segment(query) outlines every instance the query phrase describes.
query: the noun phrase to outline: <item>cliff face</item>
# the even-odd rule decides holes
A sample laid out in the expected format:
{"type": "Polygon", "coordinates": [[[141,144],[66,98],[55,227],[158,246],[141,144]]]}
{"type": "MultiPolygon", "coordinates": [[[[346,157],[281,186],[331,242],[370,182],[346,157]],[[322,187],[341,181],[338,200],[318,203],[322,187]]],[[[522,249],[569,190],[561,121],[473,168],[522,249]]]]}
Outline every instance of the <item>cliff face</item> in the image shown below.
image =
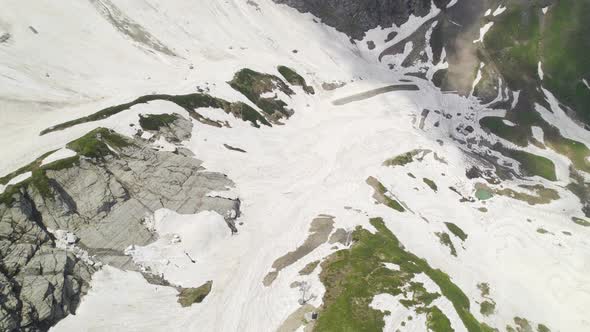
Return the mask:
{"type": "Polygon", "coordinates": [[[400,25],[406,22],[410,15],[423,16],[429,13],[433,2],[440,8],[445,7],[449,0],[368,0],[361,1],[348,0],[275,0],[276,3],[285,4],[290,6],[302,12],[308,12],[322,19],[323,23],[333,27],[355,39],[362,39],[366,31],[378,27],[389,27],[393,24],[400,25]]]}
{"type": "MultiPolygon", "coordinates": [[[[86,294],[92,274],[103,263],[126,269],[136,269],[130,257],[123,252],[129,245],[145,245],[155,240],[156,235],[150,230],[149,217],[156,209],[167,208],[182,213],[191,214],[206,210],[215,211],[224,216],[232,231],[234,218],[239,214],[239,200],[207,196],[212,191],[222,191],[234,184],[224,174],[204,171],[199,160],[183,155],[181,150],[170,152],[153,150],[146,140],[125,138],[109,130],[100,128],[69,144],[79,154],[75,157],[39,167],[31,178],[17,185],[13,191],[4,193],[0,202],[0,309],[0,331],[44,331],[68,314],[74,313],[82,295],[86,294]]],[[[189,121],[181,118],[161,133],[163,137],[186,138],[193,126],[189,121]]]]}

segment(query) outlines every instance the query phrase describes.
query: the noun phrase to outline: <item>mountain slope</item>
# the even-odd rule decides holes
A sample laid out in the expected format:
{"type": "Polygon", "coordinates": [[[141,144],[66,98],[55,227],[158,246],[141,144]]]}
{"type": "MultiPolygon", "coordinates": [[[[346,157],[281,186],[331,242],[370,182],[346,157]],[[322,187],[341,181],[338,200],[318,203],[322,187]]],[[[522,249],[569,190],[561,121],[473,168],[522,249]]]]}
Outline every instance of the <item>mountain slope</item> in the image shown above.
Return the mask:
{"type": "MultiPolygon", "coordinates": [[[[507,330],[587,330],[588,258],[588,131],[559,104],[569,104],[552,81],[583,77],[583,71],[558,71],[544,58],[556,54],[540,45],[541,68],[524,65],[535,28],[555,25],[566,1],[547,7],[550,2],[454,1],[378,1],[369,3],[300,1],[92,1],[74,3],[8,1],[0,19],[0,54],[2,115],[0,179],[0,274],[12,287],[0,289],[11,305],[0,305],[0,325],[4,330],[54,331],[95,330],[336,331],[349,330],[470,331],[507,330]],[[35,292],[29,280],[43,281],[52,292],[35,292]],[[52,256],[76,263],[51,266],[52,256]],[[34,249],[20,258],[14,247],[34,249]],[[18,211],[32,212],[29,218],[14,218],[18,211]],[[74,280],[76,288],[58,287],[74,280]]],[[[569,28],[578,31],[576,19],[569,28]]]]}

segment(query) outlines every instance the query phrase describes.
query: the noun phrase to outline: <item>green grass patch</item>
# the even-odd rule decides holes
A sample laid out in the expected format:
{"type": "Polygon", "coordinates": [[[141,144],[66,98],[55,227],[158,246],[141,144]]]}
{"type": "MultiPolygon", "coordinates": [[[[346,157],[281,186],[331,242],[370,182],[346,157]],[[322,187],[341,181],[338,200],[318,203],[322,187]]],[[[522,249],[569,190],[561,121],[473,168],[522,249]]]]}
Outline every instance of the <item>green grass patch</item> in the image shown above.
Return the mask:
{"type": "Polygon", "coordinates": [[[497,144],[495,144],[494,149],[506,156],[519,162],[520,166],[519,167],[522,173],[527,176],[539,176],[550,181],[556,181],[557,179],[555,171],[555,165],[550,159],[530,153],[524,151],[509,149],[497,144]]]}
{"type": "Polygon", "coordinates": [[[572,221],[577,224],[581,226],[588,227],[590,227],[590,221],[588,221],[584,219],[576,217],[572,217],[572,221]]]}
{"type": "Polygon", "coordinates": [[[488,188],[483,187],[479,188],[476,188],[476,190],[475,195],[478,200],[485,200],[489,199],[493,197],[493,191],[488,188]]]}
{"type": "Polygon", "coordinates": [[[427,315],[427,320],[426,324],[429,331],[436,332],[446,332],[455,331],[452,329],[450,320],[448,318],[438,307],[434,306],[429,311],[427,315]]]}
{"type": "Polygon", "coordinates": [[[480,313],[485,316],[489,316],[493,314],[495,311],[495,303],[488,300],[484,300],[484,301],[480,303],[480,313]]]}
{"type": "Polygon", "coordinates": [[[509,6],[508,10],[504,13],[494,18],[494,25],[485,36],[484,41],[485,48],[495,60],[497,66],[500,70],[511,88],[515,90],[523,89],[523,85],[532,81],[536,81],[538,58],[541,36],[539,13],[540,9],[534,6],[518,5],[514,4],[509,6]]]}
{"type": "Polygon", "coordinates": [[[433,180],[427,178],[423,178],[423,182],[427,185],[435,192],[439,191],[438,190],[438,188],[436,184],[433,180]]]}
{"type": "Polygon", "coordinates": [[[283,117],[289,117],[292,112],[287,109],[287,105],[283,100],[273,97],[263,97],[264,94],[273,92],[277,89],[290,96],[294,94],[287,84],[278,77],[273,75],[258,72],[245,68],[236,73],[233,78],[228,84],[234,89],[242,94],[267,114],[276,120],[283,117]]]}
{"type": "MultiPolygon", "coordinates": [[[[352,235],[354,243],[351,248],[337,251],[321,263],[322,271],[319,276],[326,289],[323,301],[324,307],[320,314],[315,327],[315,331],[382,331],[384,313],[373,309],[369,306],[375,295],[386,293],[393,295],[405,294],[409,289],[420,290],[420,284],[411,282],[414,275],[424,273],[438,285],[442,294],[450,301],[469,332],[482,331],[493,331],[490,327],[477,321],[470,312],[470,303],[468,297],[451,280],[444,272],[431,268],[426,261],[407,251],[395,236],[385,225],[380,217],[369,220],[377,232],[373,233],[358,226],[352,235]],[[394,263],[400,267],[399,271],[389,270],[382,265],[386,262],[394,263]]],[[[431,316],[426,322],[433,328],[440,328],[445,331],[446,324],[441,312],[430,306],[434,295],[429,293],[413,297],[403,304],[415,309],[418,313],[426,313],[431,316]]]]}
{"type": "Polygon", "coordinates": [[[117,151],[134,144],[128,139],[107,128],[97,128],[83,136],[67,144],[67,147],[82,156],[93,159],[103,159],[108,155],[116,156],[117,151]]]}
{"type": "Polygon", "coordinates": [[[178,119],[178,115],[174,114],[148,114],[146,115],[139,115],[139,124],[143,130],[155,131],[159,131],[163,127],[168,127],[178,119]]]}
{"type": "Polygon", "coordinates": [[[441,244],[449,248],[450,250],[451,255],[457,257],[457,253],[453,243],[448,233],[444,232],[436,232],[435,234],[439,239],[440,244],[441,244]]]}
{"type": "Polygon", "coordinates": [[[8,175],[11,179],[13,174],[19,175],[31,171],[31,177],[16,184],[8,186],[2,194],[0,194],[0,205],[4,204],[7,206],[11,205],[15,200],[15,195],[29,188],[29,186],[34,187],[43,198],[50,199],[52,196],[50,181],[46,174],[47,171],[57,171],[70,168],[77,164],[79,161],[79,156],[75,156],[58,160],[45,165],[41,165],[44,159],[56,151],[52,151],[42,155],[30,164],[8,175]]]}
{"type": "Polygon", "coordinates": [[[466,240],[468,236],[460,227],[453,223],[447,222],[445,222],[445,224],[448,229],[451,233],[457,237],[462,241],[464,241],[466,240]]]}
{"type": "Polygon", "coordinates": [[[587,51],[590,47],[590,27],[587,23],[586,13],[590,12],[590,1],[562,0],[553,4],[546,15],[540,14],[540,9],[547,4],[536,1],[509,4],[506,12],[492,19],[495,23],[484,39],[485,48],[508,83],[513,90],[527,89],[531,91],[540,83],[537,73],[537,64],[540,60],[543,64],[544,77],[542,84],[552,92],[563,103],[575,110],[582,120],[590,124],[590,90],[583,85],[582,78],[588,78],[590,71],[590,59],[587,55],[587,51]]]}
{"type": "Polygon", "coordinates": [[[2,185],[6,185],[9,181],[17,176],[18,176],[27,172],[31,172],[41,166],[41,164],[46,157],[47,157],[56,151],[57,150],[53,150],[42,155],[29,164],[22,167],[2,177],[0,177],[0,184],[2,185]]]}
{"type": "Polygon", "coordinates": [[[321,262],[318,260],[319,261],[314,261],[309,263],[303,268],[299,271],[299,275],[308,275],[312,273],[319,264],[321,262]]]}
{"type": "Polygon", "coordinates": [[[526,318],[516,317],[514,317],[514,322],[517,327],[517,331],[520,332],[524,332],[533,331],[533,329],[529,322],[526,318]]]}
{"type": "Polygon", "coordinates": [[[103,160],[108,155],[116,156],[117,150],[120,151],[126,147],[133,145],[130,140],[109,129],[103,128],[98,128],[67,144],[66,147],[76,152],[78,155],[58,160],[45,165],[41,165],[45,158],[55,151],[48,152],[35,160],[34,162],[10,174],[21,174],[29,171],[32,173],[31,177],[17,184],[9,186],[0,196],[0,204],[10,205],[14,202],[16,195],[25,190],[33,188],[45,199],[51,199],[54,193],[53,192],[50,178],[46,175],[48,171],[59,171],[73,167],[78,164],[81,156],[97,160],[103,160]]]}
{"type": "Polygon", "coordinates": [[[198,120],[202,120],[202,116],[194,111],[198,108],[205,108],[209,107],[222,109],[226,113],[230,113],[236,117],[245,121],[251,122],[253,126],[259,127],[259,123],[270,126],[270,124],[265,117],[251,107],[241,102],[231,102],[205,94],[199,93],[194,94],[180,95],[155,94],[140,97],[131,102],[106,108],[88,116],[80,118],[50,127],[41,131],[40,135],[44,135],[48,133],[69,128],[79,124],[103,120],[127,110],[136,105],[151,102],[149,101],[162,100],[172,102],[186,110],[190,115],[198,120]]]}
{"type": "MultiPolygon", "coordinates": [[[[535,102],[546,106],[547,102],[539,87],[543,86],[553,93],[562,104],[575,111],[579,118],[586,123],[590,123],[590,90],[584,84],[582,79],[590,79],[590,60],[585,51],[590,48],[590,28],[584,14],[590,11],[590,1],[563,0],[553,4],[545,16],[539,11],[545,4],[539,1],[524,2],[508,4],[508,10],[503,14],[493,18],[495,24],[485,37],[484,43],[488,58],[494,59],[496,65],[512,90],[521,90],[520,99],[515,109],[508,112],[507,117],[518,125],[514,128],[503,124],[500,117],[487,117],[480,120],[481,125],[495,134],[520,146],[526,146],[532,135],[530,126],[535,125],[543,128],[545,144],[555,151],[569,158],[577,169],[590,173],[590,163],[586,160],[590,155],[590,151],[585,144],[563,137],[558,129],[541,118],[534,106],[535,102]],[[539,61],[543,64],[544,80],[540,80],[537,73],[537,65],[539,61]]],[[[550,177],[550,173],[545,174],[550,177]]]]}
{"type": "Polygon", "coordinates": [[[548,327],[543,324],[538,324],[537,329],[538,332],[551,332],[551,331],[548,327]]]}
{"type": "Polygon", "coordinates": [[[482,297],[486,297],[490,295],[490,287],[488,283],[479,283],[478,282],[477,287],[480,291],[482,297]]]}
{"type": "Polygon", "coordinates": [[[399,212],[405,212],[405,208],[396,200],[392,198],[387,195],[389,192],[385,186],[374,177],[369,177],[365,182],[370,185],[374,189],[374,193],[373,197],[376,201],[389,207],[399,212]]]}
{"type": "Polygon", "coordinates": [[[382,166],[388,166],[392,167],[399,166],[404,166],[411,163],[416,160],[421,161],[427,154],[432,151],[425,149],[415,149],[410,151],[409,151],[402,154],[398,155],[383,162],[382,166]]]}
{"type": "Polygon", "coordinates": [[[307,85],[305,79],[294,70],[286,66],[278,66],[278,70],[280,74],[284,77],[286,81],[293,85],[301,86],[307,94],[315,94],[313,87],[307,85]]]}
{"type": "Polygon", "coordinates": [[[548,125],[543,127],[545,143],[548,146],[556,152],[565,156],[570,160],[575,168],[590,174],[590,163],[587,161],[590,156],[590,149],[583,143],[563,137],[558,129],[555,127],[548,125]]]}
{"type": "Polygon", "coordinates": [[[590,58],[587,53],[590,48],[590,26],[587,22],[587,15],[590,11],[590,2],[574,0],[561,0],[552,5],[547,14],[543,34],[541,53],[546,77],[544,83],[556,96],[563,103],[573,108],[586,123],[590,123],[590,91],[581,81],[584,77],[588,80],[590,73],[590,58]]]}
{"type": "Polygon", "coordinates": [[[196,288],[182,288],[178,295],[178,301],[182,307],[186,307],[190,306],[195,303],[201,303],[207,296],[211,292],[213,281],[207,281],[206,283],[196,288]]]}
{"type": "Polygon", "coordinates": [[[480,200],[484,192],[486,196],[494,194],[507,197],[525,202],[531,205],[542,204],[547,204],[560,198],[560,197],[557,191],[553,189],[545,187],[539,184],[535,185],[520,185],[517,187],[528,190],[528,192],[519,191],[509,188],[502,188],[498,189],[489,187],[486,183],[475,183],[476,195],[480,200]]]}
{"type": "Polygon", "coordinates": [[[524,147],[528,145],[528,139],[532,136],[532,132],[530,127],[517,126],[516,127],[510,126],[504,123],[504,118],[488,116],[480,119],[479,123],[484,129],[488,130],[493,134],[499,137],[509,141],[519,146],[524,147]]]}

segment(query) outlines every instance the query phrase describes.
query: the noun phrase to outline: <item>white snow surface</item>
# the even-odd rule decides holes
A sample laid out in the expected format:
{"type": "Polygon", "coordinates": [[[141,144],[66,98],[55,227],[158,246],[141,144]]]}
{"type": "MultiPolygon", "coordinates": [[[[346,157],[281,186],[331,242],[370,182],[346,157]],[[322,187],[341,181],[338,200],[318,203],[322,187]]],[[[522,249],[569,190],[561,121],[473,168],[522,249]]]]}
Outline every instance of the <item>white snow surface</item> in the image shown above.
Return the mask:
{"type": "Polygon", "coordinates": [[[489,22],[480,28],[480,34],[479,38],[473,41],[473,43],[483,42],[484,40],[485,35],[491,28],[494,24],[494,22],[489,22]]]}
{"type": "Polygon", "coordinates": [[[537,126],[532,126],[531,128],[533,136],[536,140],[542,143],[544,143],[544,136],[543,129],[537,126]]]}
{"type": "Polygon", "coordinates": [[[63,148],[56,151],[48,156],[42,161],[41,166],[46,165],[56,161],[76,156],[77,154],[76,152],[67,148],[63,148]]]}
{"type": "MultiPolygon", "coordinates": [[[[465,178],[465,170],[473,165],[451,136],[459,124],[470,123],[467,114],[434,126],[437,116],[429,116],[423,129],[411,122],[423,109],[488,112],[474,98],[442,93],[429,82],[393,72],[332,28],[314,22],[312,16],[265,0],[256,0],[258,8],[244,1],[174,0],[133,0],[116,2],[118,8],[179,56],[171,57],[130,39],[105,20],[90,2],[38,1],[31,3],[13,0],[3,2],[0,23],[9,27],[15,42],[0,49],[0,108],[0,175],[5,175],[99,126],[109,127],[127,136],[135,135],[139,113],[178,113],[187,117],[186,111],[169,102],[155,100],[109,118],[38,137],[39,130],[154,92],[176,94],[195,92],[195,86],[209,83],[210,94],[228,100],[250,102],[226,84],[237,70],[245,67],[278,75],[277,64],[293,67],[318,91],[313,97],[298,93],[289,103],[296,113],[282,125],[257,129],[220,111],[215,115],[228,121],[232,128],[216,128],[195,122],[191,140],[184,143],[210,171],[223,172],[237,184],[231,191],[242,201],[239,234],[232,236],[221,215],[208,211],[184,216],[168,210],[155,211],[152,227],[160,239],[144,247],[134,246],[127,251],[138,264],[184,287],[195,287],[213,279],[212,291],[203,303],[183,309],[177,302],[176,289],[148,284],[139,272],[123,271],[107,266],[96,273],[75,315],[66,316],[52,331],[272,331],[299,307],[299,292],[289,284],[303,279],[297,272],[310,261],[321,259],[334,251],[327,243],[283,270],[269,288],[261,283],[276,258],[304,243],[312,219],[321,214],[333,215],[337,227],[351,230],[359,224],[371,230],[367,216],[381,216],[407,249],[447,273],[472,301],[472,313],[479,320],[502,329],[517,315],[562,331],[590,330],[586,309],[590,300],[588,231],[572,223],[568,217],[581,209],[578,199],[562,190],[563,198],[550,204],[533,206],[505,197],[495,197],[483,203],[460,203],[451,186],[468,195],[473,192],[473,183],[465,178]],[[403,214],[373,203],[371,188],[364,183],[367,176],[375,176],[412,210],[403,214]],[[430,149],[445,157],[446,165],[430,156],[406,169],[381,167],[383,160],[416,148],[430,149]],[[393,92],[336,107],[331,101],[398,82],[409,78],[421,90],[393,92]],[[469,236],[462,246],[455,242],[459,257],[451,256],[432,231],[439,231],[443,221],[458,224],[469,236]],[[498,313],[482,318],[475,304],[480,298],[476,283],[484,281],[491,285],[498,313]],[[348,84],[334,91],[322,91],[320,83],[338,80],[348,84]],[[425,177],[436,180],[440,192],[435,193],[418,180],[425,177]],[[240,147],[248,153],[229,152],[222,144],[240,147]],[[534,230],[541,226],[553,235],[541,235],[534,230]],[[27,26],[33,26],[40,32],[34,35],[27,26]],[[487,214],[477,210],[485,205],[487,214]],[[406,176],[410,170],[417,179],[406,176]]],[[[406,317],[408,313],[394,296],[383,294],[376,297],[373,306],[392,311],[392,317],[406,317]]],[[[555,161],[559,180],[551,188],[566,186],[568,161],[546,150],[526,147],[555,161]]],[[[436,302],[458,332],[464,326],[447,299],[436,302]]],[[[310,303],[319,307],[324,290],[316,271],[305,277],[317,298],[310,303]]],[[[429,20],[414,17],[400,28],[394,44],[429,20]]],[[[544,118],[564,122],[566,117],[547,93],[553,112],[543,112],[544,118]]],[[[568,121],[564,136],[590,141],[588,135],[568,121]]],[[[413,319],[414,332],[425,330],[424,318],[413,319]]],[[[494,22],[482,26],[479,42],[494,22]]],[[[395,328],[392,319],[386,319],[386,327],[395,328]]],[[[212,117],[215,110],[205,110],[212,117]]]]}
{"type": "Polygon", "coordinates": [[[508,8],[502,5],[501,5],[495,10],[494,11],[492,15],[495,16],[497,16],[503,13],[503,12],[508,8]]]}
{"type": "Polygon", "coordinates": [[[32,172],[31,171],[27,171],[14,177],[7,182],[6,185],[0,185],[0,194],[4,192],[5,188],[11,185],[14,185],[26,180],[32,176],[32,172]]]}
{"type": "Polygon", "coordinates": [[[542,68],[542,64],[540,60],[538,63],[538,67],[537,69],[539,78],[541,79],[539,80],[543,80],[544,76],[544,72],[542,68]]]}

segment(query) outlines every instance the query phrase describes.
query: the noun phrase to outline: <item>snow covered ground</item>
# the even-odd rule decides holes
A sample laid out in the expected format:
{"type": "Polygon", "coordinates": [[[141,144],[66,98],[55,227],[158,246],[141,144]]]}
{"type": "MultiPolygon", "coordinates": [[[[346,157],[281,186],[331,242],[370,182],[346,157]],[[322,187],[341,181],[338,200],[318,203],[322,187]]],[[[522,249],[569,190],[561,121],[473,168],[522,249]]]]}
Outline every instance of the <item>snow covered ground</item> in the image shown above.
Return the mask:
{"type": "MultiPolygon", "coordinates": [[[[442,93],[429,82],[390,71],[370,53],[358,49],[345,35],[313,21],[313,17],[267,0],[248,1],[136,0],[115,2],[120,10],[178,56],[165,55],[124,35],[101,16],[92,3],[113,4],[109,1],[72,2],[38,1],[33,4],[7,0],[0,15],[0,28],[11,32],[12,42],[0,45],[0,84],[9,87],[0,92],[0,156],[0,175],[6,174],[100,125],[130,135],[140,113],[187,113],[179,107],[166,101],[151,102],[103,120],[38,137],[39,130],[152,92],[176,94],[195,92],[196,85],[208,84],[212,95],[232,101],[250,102],[226,84],[237,70],[245,67],[278,75],[276,65],[294,67],[319,92],[314,96],[304,95],[299,87],[290,105],[296,112],[283,126],[257,128],[220,112],[217,116],[228,121],[233,128],[218,128],[195,123],[191,140],[184,143],[208,169],[225,173],[237,184],[231,191],[240,198],[242,211],[238,235],[232,236],[214,212],[180,216],[170,211],[156,211],[154,226],[161,238],[148,246],[129,248],[135,261],[180,286],[195,287],[213,279],[213,290],[203,302],[184,309],[178,303],[174,288],[148,284],[139,273],[118,270],[107,266],[94,275],[90,292],[84,297],[77,313],[61,321],[52,331],[188,331],[267,331],[275,329],[298,307],[299,289],[289,287],[293,281],[309,281],[316,296],[310,303],[319,307],[324,290],[316,272],[302,277],[297,272],[308,263],[328,255],[335,250],[326,244],[283,270],[269,288],[261,283],[276,258],[296,248],[306,239],[311,221],[320,214],[335,216],[335,227],[352,230],[358,224],[370,229],[368,217],[381,216],[407,249],[449,274],[472,300],[472,311],[479,320],[501,328],[518,316],[548,325],[558,331],[582,331],[590,328],[585,308],[590,304],[590,245],[587,240],[588,231],[568,221],[580,207],[574,196],[560,190],[563,199],[537,207],[501,196],[485,202],[459,203],[459,196],[447,188],[452,185],[466,195],[474,193],[473,183],[464,178],[470,163],[452,137],[458,124],[478,121],[468,114],[483,108],[475,99],[442,93]],[[381,167],[382,161],[415,148],[429,149],[444,157],[446,165],[430,156],[408,168],[418,179],[407,176],[408,169],[381,167]],[[377,178],[412,210],[403,214],[374,203],[371,188],[364,182],[369,175],[377,178]],[[451,256],[434,235],[445,223],[454,222],[470,235],[463,245],[456,244],[458,257],[451,256]],[[341,106],[332,105],[334,100],[400,82],[408,79],[421,90],[391,92],[341,106]],[[481,300],[476,284],[489,282],[498,311],[490,317],[481,316],[475,302],[481,300]],[[447,121],[433,114],[422,129],[415,123],[424,108],[464,114],[447,121]],[[333,91],[322,91],[321,82],[342,81],[349,84],[333,91]],[[435,180],[440,190],[435,193],[420,180],[424,177],[435,180]],[[247,153],[230,152],[223,144],[244,149],[247,153]],[[540,226],[552,234],[535,232],[540,226]]],[[[459,331],[465,329],[448,302],[441,298],[439,305],[459,331]]],[[[380,308],[404,308],[385,295],[375,299],[380,308]]],[[[423,331],[423,320],[416,320],[407,330],[423,331]]],[[[555,158],[558,169],[567,169],[566,159],[555,158]]],[[[567,184],[562,172],[553,188],[567,184]]],[[[48,158],[64,158],[68,150],[61,150],[48,158]]],[[[417,19],[409,22],[418,29],[417,19]]],[[[385,327],[397,326],[389,320],[385,327]]]]}

